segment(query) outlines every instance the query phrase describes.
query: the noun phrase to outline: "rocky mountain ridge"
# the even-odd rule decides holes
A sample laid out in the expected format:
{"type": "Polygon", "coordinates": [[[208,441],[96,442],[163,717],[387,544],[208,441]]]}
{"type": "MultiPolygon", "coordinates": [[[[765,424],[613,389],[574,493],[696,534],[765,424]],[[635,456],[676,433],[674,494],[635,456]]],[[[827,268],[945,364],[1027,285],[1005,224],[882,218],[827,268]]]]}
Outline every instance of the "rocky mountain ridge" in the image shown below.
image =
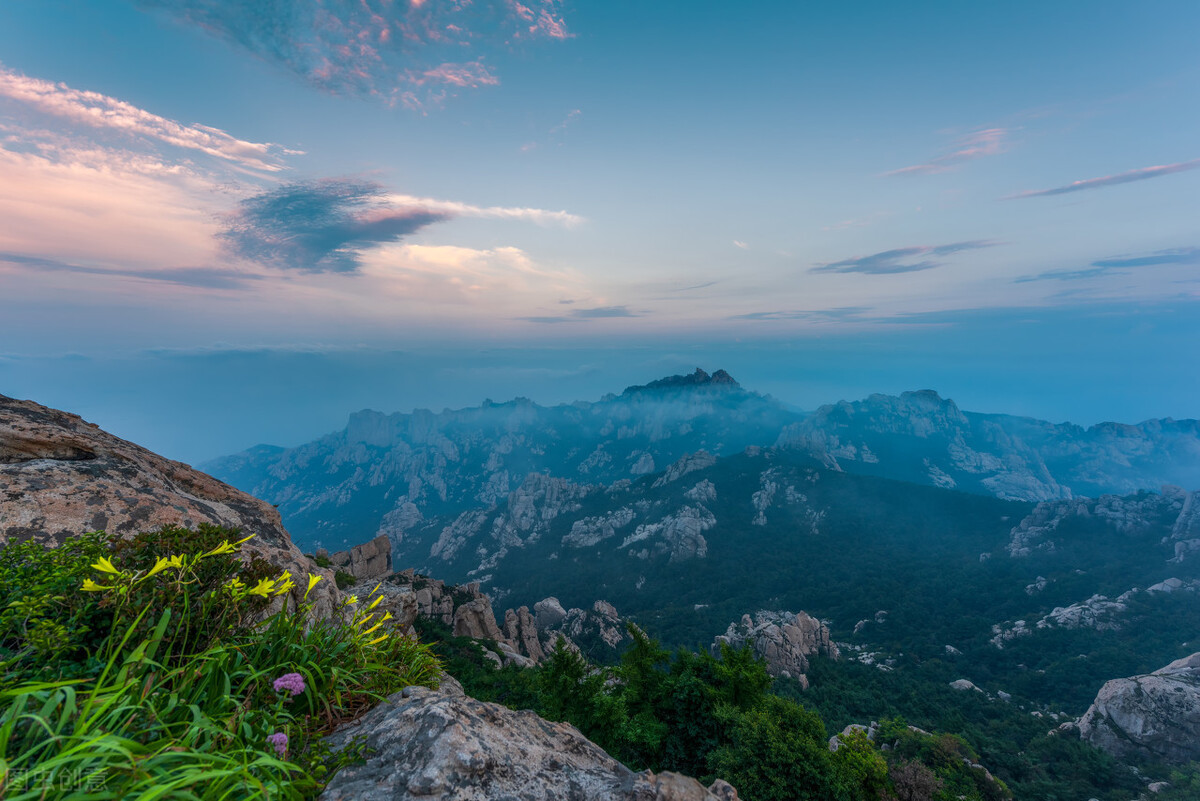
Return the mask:
{"type": "Polygon", "coordinates": [[[465,514],[512,502],[513,493],[536,491],[525,484],[533,474],[568,483],[562,486],[617,488],[644,475],[657,475],[689,453],[725,459],[750,447],[778,447],[810,456],[827,468],[1017,500],[1048,501],[1155,490],[1165,483],[1200,489],[1200,421],[1152,420],[1135,425],[1104,423],[1087,428],[1006,415],[966,412],[931,389],[833,404],[806,415],[746,389],[721,369],[710,375],[699,368],[693,374],[663,378],[596,401],[544,407],[524,398],[466,409],[391,415],[368,410],[352,414],[345,429],[297,448],[257,447],[203,466],[215,475],[279,506],[291,530],[309,548],[323,543],[334,550],[386,533],[398,547],[405,532],[423,526],[472,525],[465,514]]]}
{"type": "Polygon", "coordinates": [[[1150,420],[1134,425],[1106,422],[1086,428],[1069,423],[1055,424],[1031,418],[961,411],[955,402],[930,389],[890,396],[875,393],[864,400],[823,406],[809,417],[785,427],[775,442],[776,446],[799,449],[821,460],[825,466],[1012,499],[1041,501],[1107,494],[1129,494],[1171,483],[1200,489],[1200,420],[1150,420]]]}

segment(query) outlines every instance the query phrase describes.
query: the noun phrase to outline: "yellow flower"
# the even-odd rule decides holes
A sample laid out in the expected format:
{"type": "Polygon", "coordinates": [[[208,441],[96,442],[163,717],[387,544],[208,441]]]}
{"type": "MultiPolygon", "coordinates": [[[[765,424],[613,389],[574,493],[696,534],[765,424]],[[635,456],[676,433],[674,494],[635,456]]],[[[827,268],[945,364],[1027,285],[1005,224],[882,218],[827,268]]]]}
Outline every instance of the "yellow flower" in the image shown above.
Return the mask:
{"type": "Polygon", "coordinates": [[[370,611],[376,608],[383,599],[384,595],[380,595],[367,607],[367,611],[370,611]]]}
{"type": "Polygon", "coordinates": [[[119,571],[114,566],[109,558],[105,557],[101,557],[95,564],[91,565],[92,568],[99,571],[115,574],[119,574],[119,571]]]}
{"type": "Polygon", "coordinates": [[[159,557],[156,561],[155,565],[142,578],[144,579],[149,578],[166,569],[171,563],[170,559],[163,557],[159,557]]]}
{"type": "Polygon", "coordinates": [[[344,605],[352,605],[357,604],[359,599],[357,595],[347,595],[343,602],[344,605]]]}
{"type": "Polygon", "coordinates": [[[253,588],[248,591],[248,595],[257,595],[267,599],[275,587],[275,580],[264,578],[253,588]]]}
{"type": "Polygon", "coordinates": [[[91,579],[85,579],[82,588],[83,591],[94,592],[103,591],[111,588],[110,587],[98,584],[91,579]]]}
{"type": "Polygon", "coordinates": [[[282,595],[295,587],[296,585],[291,576],[290,572],[284,571],[283,575],[280,581],[280,586],[273,592],[277,596],[282,595]]]}
{"type": "Polygon", "coordinates": [[[169,558],[169,566],[182,570],[184,567],[184,557],[181,555],[176,555],[169,558]]]}
{"type": "Polygon", "coordinates": [[[389,634],[384,634],[369,641],[367,645],[374,645],[388,638],[389,634]]]}
{"type": "Polygon", "coordinates": [[[315,574],[310,574],[308,580],[308,584],[304,597],[305,601],[309,594],[318,582],[322,580],[322,576],[315,574]]]}
{"type": "Polygon", "coordinates": [[[372,633],[383,625],[383,620],[381,620],[370,628],[362,632],[363,637],[372,633]]]}
{"type": "Polygon", "coordinates": [[[229,553],[235,550],[234,546],[230,544],[228,540],[225,540],[219,545],[207,552],[201,555],[201,558],[206,558],[212,556],[229,553]]]}

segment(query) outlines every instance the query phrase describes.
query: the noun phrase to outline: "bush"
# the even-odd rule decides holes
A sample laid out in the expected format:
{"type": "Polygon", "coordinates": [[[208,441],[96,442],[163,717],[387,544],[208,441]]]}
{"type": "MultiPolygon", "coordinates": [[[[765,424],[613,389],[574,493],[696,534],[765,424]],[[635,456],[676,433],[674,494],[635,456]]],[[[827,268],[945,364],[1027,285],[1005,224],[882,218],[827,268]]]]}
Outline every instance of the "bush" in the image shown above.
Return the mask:
{"type": "MultiPolygon", "coordinates": [[[[235,532],[208,526],[197,533],[170,527],[121,544],[93,534],[52,553],[26,545],[0,551],[0,581],[7,598],[4,644],[13,656],[6,660],[6,689],[0,692],[0,755],[7,770],[0,782],[0,796],[10,799],[59,798],[88,789],[98,798],[303,798],[316,796],[329,774],[358,753],[353,748],[333,757],[320,741],[337,724],[360,714],[384,696],[410,683],[436,685],[441,665],[425,644],[385,627],[390,616],[376,613],[383,596],[347,599],[341,620],[310,621],[311,605],[261,618],[270,602],[295,588],[294,578],[253,560],[240,562],[235,532]],[[80,636],[57,662],[62,679],[37,681],[28,663],[39,645],[27,632],[52,624],[80,636]],[[24,613],[32,585],[19,594],[10,587],[14,576],[63,591],[35,617],[24,613]]],[[[321,577],[310,576],[304,598],[321,577]]]]}

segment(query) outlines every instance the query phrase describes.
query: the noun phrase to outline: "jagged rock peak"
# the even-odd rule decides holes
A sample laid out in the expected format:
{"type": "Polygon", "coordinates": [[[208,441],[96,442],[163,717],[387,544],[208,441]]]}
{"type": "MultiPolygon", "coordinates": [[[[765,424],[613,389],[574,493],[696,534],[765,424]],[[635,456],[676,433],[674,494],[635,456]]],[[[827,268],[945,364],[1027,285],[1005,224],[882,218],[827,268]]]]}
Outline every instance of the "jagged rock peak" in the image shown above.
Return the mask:
{"type": "Polygon", "coordinates": [[[647,384],[629,386],[624,390],[623,395],[630,395],[648,391],[695,388],[703,387],[708,388],[740,388],[741,386],[732,376],[723,369],[719,369],[711,375],[698,366],[693,373],[686,375],[674,375],[652,381],[647,384]]]}

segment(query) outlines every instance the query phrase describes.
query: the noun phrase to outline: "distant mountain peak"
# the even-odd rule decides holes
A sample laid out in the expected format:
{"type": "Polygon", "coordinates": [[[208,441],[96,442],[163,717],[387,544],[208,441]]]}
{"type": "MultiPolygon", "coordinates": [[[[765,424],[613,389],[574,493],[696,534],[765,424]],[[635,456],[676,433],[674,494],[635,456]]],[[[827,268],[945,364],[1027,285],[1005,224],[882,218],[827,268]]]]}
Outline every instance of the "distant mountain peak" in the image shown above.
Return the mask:
{"type": "Polygon", "coordinates": [[[645,385],[634,385],[626,388],[622,394],[627,395],[648,391],[706,387],[717,387],[740,388],[740,384],[728,373],[720,368],[711,375],[698,366],[693,373],[686,375],[674,375],[652,381],[645,385]]]}

